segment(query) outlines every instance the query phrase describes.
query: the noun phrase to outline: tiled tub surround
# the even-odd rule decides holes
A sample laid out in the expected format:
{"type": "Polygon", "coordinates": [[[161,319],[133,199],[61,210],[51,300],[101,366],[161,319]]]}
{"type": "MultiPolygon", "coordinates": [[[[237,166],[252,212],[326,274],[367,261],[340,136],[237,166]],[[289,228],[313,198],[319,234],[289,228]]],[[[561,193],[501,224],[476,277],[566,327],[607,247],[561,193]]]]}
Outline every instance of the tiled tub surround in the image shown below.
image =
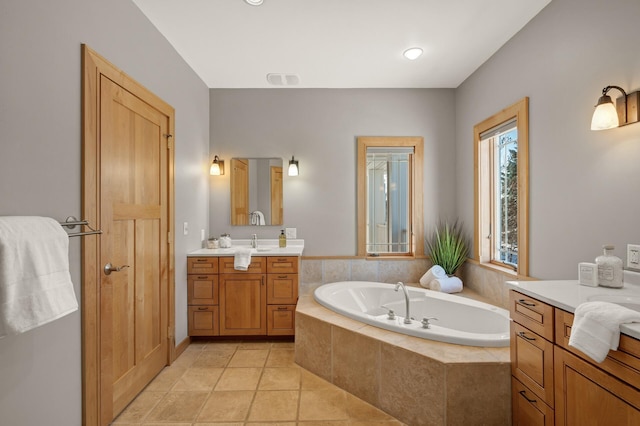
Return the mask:
{"type": "MultiPolygon", "coordinates": [[[[472,424],[503,425],[511,424],[510,348],[491,348],[471,347],[431,341],[399,334],[361,323],[328,310],[314,301],[312,295],[299,297],[296,315],[295,363],[410,425],[449,425],[472,424]]],[[[477,297],[472,291],[465,290],[465,296],[477,297]]]]}

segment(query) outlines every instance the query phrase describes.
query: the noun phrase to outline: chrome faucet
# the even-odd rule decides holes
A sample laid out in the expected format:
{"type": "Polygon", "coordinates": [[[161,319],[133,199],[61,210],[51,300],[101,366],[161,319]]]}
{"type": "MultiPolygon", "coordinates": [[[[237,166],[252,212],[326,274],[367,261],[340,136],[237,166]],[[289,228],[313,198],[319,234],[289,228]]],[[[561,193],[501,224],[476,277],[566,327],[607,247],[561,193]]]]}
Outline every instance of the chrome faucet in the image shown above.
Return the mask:
{"type": "Polygon", "coordinates": [[[252,234],[251,239],[251,240],[250,244],[252,248],[258,248],[258,241],[257,234],[252,234]]]}
{"type": "Polygon", "coordinates": [[[395,289],[396,293],[401,287],[403,290],[405,298],[406,310],[406,315],[404,320],[404,324],[410,324],[412,323],[410,315],[410,301],[408,292],[405,285],[401,282],[399,282],[395,285],[395,289]]]}

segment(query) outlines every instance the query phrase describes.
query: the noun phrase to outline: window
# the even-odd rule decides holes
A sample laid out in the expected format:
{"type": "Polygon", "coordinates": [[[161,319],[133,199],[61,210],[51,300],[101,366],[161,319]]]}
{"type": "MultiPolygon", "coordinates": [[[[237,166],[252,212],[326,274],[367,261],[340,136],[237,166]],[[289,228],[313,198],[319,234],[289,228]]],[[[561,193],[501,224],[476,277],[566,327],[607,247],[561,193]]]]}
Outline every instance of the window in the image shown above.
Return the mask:
{"type": "Polygon", "coordinates": [[[422,227],[422,198],[414,194],[422,195],[422,159],[423,139],[418,137],[358,137],[358,256],[400,256],[411,257],[423,254],[422,227]]]}
{"type": "Polygon", "coordinates": [[[474,256],[480,263],[515,271],[520,275],[528,275],[528,97],[478,124],[474,128],[475,184],[475,215],[474,256]]]}

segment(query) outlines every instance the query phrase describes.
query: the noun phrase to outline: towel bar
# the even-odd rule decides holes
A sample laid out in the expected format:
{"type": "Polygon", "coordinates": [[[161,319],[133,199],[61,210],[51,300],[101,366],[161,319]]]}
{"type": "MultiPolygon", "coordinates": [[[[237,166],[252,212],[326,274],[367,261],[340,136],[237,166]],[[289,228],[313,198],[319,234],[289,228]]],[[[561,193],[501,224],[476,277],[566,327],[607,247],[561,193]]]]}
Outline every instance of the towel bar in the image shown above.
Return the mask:
{"type": "Polygon", "coordinates": [[[100,230],[96,230],[91,227],[86,220],[77,220],[74,216],[69,216],[64,222],[60,222],[60,225],[69,229],[73,229],[77,226],[87,226],[91,231],[77,232],[73,233],[69,233],[68,236],[71,237],[90,235],[100,234],[103,232],[100,230]]]}

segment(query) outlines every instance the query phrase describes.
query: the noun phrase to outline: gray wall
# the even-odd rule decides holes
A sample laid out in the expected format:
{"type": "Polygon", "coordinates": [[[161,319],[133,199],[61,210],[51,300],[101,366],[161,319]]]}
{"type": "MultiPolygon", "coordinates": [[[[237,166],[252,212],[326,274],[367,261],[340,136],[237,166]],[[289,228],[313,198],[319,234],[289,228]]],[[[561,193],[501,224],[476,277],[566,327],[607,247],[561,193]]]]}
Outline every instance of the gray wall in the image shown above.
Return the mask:
{"type": "MultiPolygon", "coordinates": [[[[0,191],[0,215],[41,215],[63,220],[69,215],[81,216],[81,43],[85,43],[172,105],[176,110],[176,219],[177,225],[176,248],[176,339],[179,343],[187,335],[186,316],[186,268],[185,253],[200,247],[199,229],[208,228],[208,189],[207,168],[209,145],[209,90],[130,0],[103,1],[95,0],[3,0],[0,4],[0,191]],[[186,238],[181,234],[183,221],[190,221],[191,233],[186,238]]],[[[0,340],[0,423],[8,425],[81,425],[81,350],[80,313],[77,312],[32,331],[0,340]]],[[[76,293],[80,298],[80,239],[73,238],[70,249],[70,266],[76,293]]]]}
{"type": "Polygon", "coordinates": [[[424,220],[428,229],[439,217],[453,216],[455,208],[454,91],[450,89],[355,89],[350,90],[308,89],[215,89],[211,92],[211,156],[218,155],[227,162],[233,157],[282,157],[284,161],[284,226],[258,228],[230,226],[229,199],[229,175],[211,177],[210,212],[210,228],[213,235],[229,231],[233,238],[247,238],[254,232],[261,238],[277,238],[282,227],[297,227],[297,237],[305,240],[305,256],[348,256],[356,254],[356,136],[424,136],[424,220]],[[300,176],[288,177],[286,173],[292,154],[299,161],[300,176]]]}
{"type": "Polygon", "coordinates": [[[636,0],[554,0],[547,7],[456,90],[456,136],[457,204],[458,214],[467,224],[473,221],[473,165],[472,126],[525,96],[530,98],[530,275],[541,278],[576,279],[578,261],[592,261],[601,251],[602,243],[616,244],[616,254],[624,259],[627,243],[640,243],[640,227],[638,223],[640,204],[637,187],[640,182],[640,124],[594,133],[589,128],[594,105],[606,85],[619,85],[629,92],[640,89],[640,57],[638,53],[640,2],[636,0]]]}

